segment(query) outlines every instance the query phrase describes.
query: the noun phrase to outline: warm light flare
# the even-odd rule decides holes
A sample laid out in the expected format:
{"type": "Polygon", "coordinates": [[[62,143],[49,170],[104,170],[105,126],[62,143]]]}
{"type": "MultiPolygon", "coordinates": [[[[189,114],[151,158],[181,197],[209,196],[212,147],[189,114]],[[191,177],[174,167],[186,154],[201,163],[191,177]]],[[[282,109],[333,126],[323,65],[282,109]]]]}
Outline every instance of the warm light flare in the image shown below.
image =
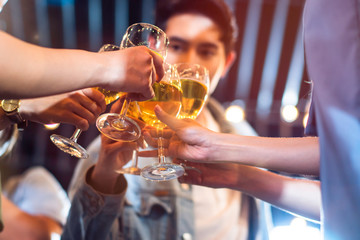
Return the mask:
{"type": "Polygon", "coordinates": [[[44,124],[44,127],[48,130],[54,130],[58,128],[60,124],[58,123],[54,123],[56,124],[44,124]]]}
{"type": "Polygon", "coordinates": [[[281,108],[281,116],[283,120],[289,123],[291,123],[295,121],[298,117],[299,116],[299,112],[296,106],[290,105],[286,105],[281,108]]]}
{"type": "Polygon", "coordinates": [[[243,108],[237,105],[233,105],[231,106],[230,106],[226,109],[225,116],[228,121],[236,123],[243,121],[245,118],[245,112],[243,108]]]}

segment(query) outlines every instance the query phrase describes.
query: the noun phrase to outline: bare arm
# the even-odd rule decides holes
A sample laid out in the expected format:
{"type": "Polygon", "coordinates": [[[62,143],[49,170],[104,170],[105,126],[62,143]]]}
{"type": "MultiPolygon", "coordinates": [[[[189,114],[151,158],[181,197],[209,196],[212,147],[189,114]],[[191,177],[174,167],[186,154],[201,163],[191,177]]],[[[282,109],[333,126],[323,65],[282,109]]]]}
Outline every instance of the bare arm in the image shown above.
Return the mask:
{"type": "Polygon", "coordinates": [[[272,170],[298,174],[317,175],[319,174],[319,154],[318,137],[280,138],[256,137],[225,134],[215,135],[216,141],[212,140],[214,144],[211,152],[209,156],[218,161],[234,162],[249,165],[256,166],[272,170]]]}
{"type": "Polygon", "coordinates": [[[277,174],[267,171],[247,166],[239,166],[244,170],[240,170],[236,189],[263,200],[273,205],[291,213],[300,215],[313,220],[320,221],[321,197],[320,182],[315,180],[293,178],[277,174]]]}
{"type": "Polygon", "coordinates": [[[35,215],[31,215],[25,212],[20,209],[9,200],[2,195],[1,202],[2,200],[2,213],[4,225],[4,230],[0,234],[0,239],[13,240],[23,239],[30,240],[50,240],[52,232],[53,233],[61,234],[62,228],[60,224],[54,220],[50,218],[45,216],[35,215]]]}
{"type": "MultiPolygon", "coordinates": [[[[178,180],[185,183],[217,188],[228,188],[238,190],[267,202],[286,211],[306,217],[313,220],[320,221],[321,198],[319,181],[302,178],[301,179],[284,176],[254,167],[230,163],[223,163],[217,164],[205,163],[185,162],[186,175],[183,176],[178,180]]],[[[183,161],[176,160],[181,164],[183,161]]]]}
{"type": "Polygon", "coordinates": [[[1,86],[0,91],[0,98],[26,98],[37,97],[62,93],[89,87],[99,86],[107,89],[135,93],[139,94],[138,98],[143,99],[151,98],[153,96],[152,83],[156,80],[152,78],[154,69],[156,73],[161,79],[163,73],[161,57],[157,56],[145,47],[138,47],[112,52],[96,53],[80,50],[54,49],[46,48],[27,43],[13,37],[4,32],[0,31],[0,66],[1,70],[0,79],[1,86]]]}
{"type": "Polygon", "coordinates": [[[238,163],[255,166],[277,171],[299,174],[310,175],[318,175],[319,171],[319,152],[318,139],[315,137],[291,138],[273,138],[246,136],[231,134],[216,133],[205,128],[194,121],[189,119],[180,120],[168,115],[157,106],[156,111],[158,118],[169,126],[177,134],[171,140],[169,147],[169,155],[181,159],[202,162],[217,162],[238,163]]]}

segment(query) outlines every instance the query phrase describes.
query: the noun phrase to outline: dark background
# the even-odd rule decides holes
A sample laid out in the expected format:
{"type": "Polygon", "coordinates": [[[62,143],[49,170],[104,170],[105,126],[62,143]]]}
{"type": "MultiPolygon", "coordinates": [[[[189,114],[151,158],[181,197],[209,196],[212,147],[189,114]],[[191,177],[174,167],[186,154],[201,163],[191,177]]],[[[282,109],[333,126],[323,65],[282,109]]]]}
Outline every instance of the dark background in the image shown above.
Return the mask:
{"type": "MultiPolygon", "coordinates": [[[[214,95],[225,106],[232,104],[235,100],[246,109],[246,118],[260,135],[276,137],[303,136],[303,118],[306,113],[309,100],[310,86],[304,65],[304,60],[301,40],[303,0],[226,0],[236,16],[239,29],[239,34],[236,46],[237,59],[227,78],[221,81],[214,95]],[[300,115],[298,119],[290,124],[280,119],[280,109],[286,99],[298,107],[300,115]],[[292,98],[285,98],[291,94],[292,98]]],[[[0,14],[0,29],[9,33],[25,41],[42,46],[56,48],[73,48],[96,51],[105,43],[112,43],[119,44],[123,33],[130,24],[137,22],[145,22],[154,23],[154,11],[157,1],[151,0],[9,0],[0,14]]],[[[30,123],[29,127],[20,135],[16,150],[2,167],[3,178],[15,173],[19,173],[34,165],[43,165],[56,176],[66,190],[78,160],[62,152],[55,147],[48,137],[54,133],[70,137],[76,128],[65,124],[53,131],[46,130],[41,124],[30,123]]],[[[98,135],[97,127],[93,126],[79,137],[78,142],[85,147],[98,135]]]]}

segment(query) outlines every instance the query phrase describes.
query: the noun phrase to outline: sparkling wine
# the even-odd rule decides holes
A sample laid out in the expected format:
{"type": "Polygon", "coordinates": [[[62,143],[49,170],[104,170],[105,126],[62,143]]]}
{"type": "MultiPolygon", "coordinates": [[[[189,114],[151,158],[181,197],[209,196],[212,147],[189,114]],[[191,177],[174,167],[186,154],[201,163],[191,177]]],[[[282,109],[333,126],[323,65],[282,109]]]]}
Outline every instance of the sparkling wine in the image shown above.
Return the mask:
{"type": "Polygon", "coordinates": [[[179,118],[188,118],[195,119],[198,115],[202,109],[207,98],[207,87],[202,83],[198,81],[190,79],[181,79],[181,87],[183,95],[182,98],[182,105],[180,113],[178,117],[179,118]]]}
{"type": "Polygon", "coordinates": [[[115,92],[117,91],[106,90],[102,88],[98,87],[95,87],[95,89],[99,91],[103,94],[104,94],[105,97],[105,101],[107,105],[116,100],[119,99],[120,95],[121,97],[123,93],[115,92]]]}
{"type": "Polygon", "coordinates": [[[141,115],[141,119],[146,123],[151,126],[156,127],[163,127],[166,125],[159,120],[158,120],[155,114],[154,109],[157,104],[166,112],[170,115],[175,117],[179,114],[181,106],[182,93],[178,86],[163,82],[153,83],[153,88],[155,93],[155,97],[150,100],[139,102],[137,102],[141,115]]]}
{"type": "Polygon", "coordinates": [[[139,120],[141,120],[142,121],[140,113],[139,107],[135,101],[131,101],[129,104],[129,105],[126,115],[127,116],[134,119],[139,120]]]}

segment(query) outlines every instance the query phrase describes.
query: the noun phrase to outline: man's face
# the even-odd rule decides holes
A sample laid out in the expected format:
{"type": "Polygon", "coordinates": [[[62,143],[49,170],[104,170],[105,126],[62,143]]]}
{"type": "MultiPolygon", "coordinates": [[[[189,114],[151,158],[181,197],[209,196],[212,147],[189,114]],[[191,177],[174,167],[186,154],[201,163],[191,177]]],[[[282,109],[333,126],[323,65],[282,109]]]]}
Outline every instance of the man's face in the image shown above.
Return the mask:
{"type": "Polygon", "coordinates": [[[204,66],[209,70],[211,82],[210,87],[210,94],[214,91],[220,79],[225,73],[225,69],[226,59],[224,46],[220,39],[221,35],[217,25],[208,18],[202,15],[190,14],[180,14],[169,18],[166,29],[166,33],[170,41],[168,53],[166,61],[171,64],[184,62],[200,64],[204,66]]]}

